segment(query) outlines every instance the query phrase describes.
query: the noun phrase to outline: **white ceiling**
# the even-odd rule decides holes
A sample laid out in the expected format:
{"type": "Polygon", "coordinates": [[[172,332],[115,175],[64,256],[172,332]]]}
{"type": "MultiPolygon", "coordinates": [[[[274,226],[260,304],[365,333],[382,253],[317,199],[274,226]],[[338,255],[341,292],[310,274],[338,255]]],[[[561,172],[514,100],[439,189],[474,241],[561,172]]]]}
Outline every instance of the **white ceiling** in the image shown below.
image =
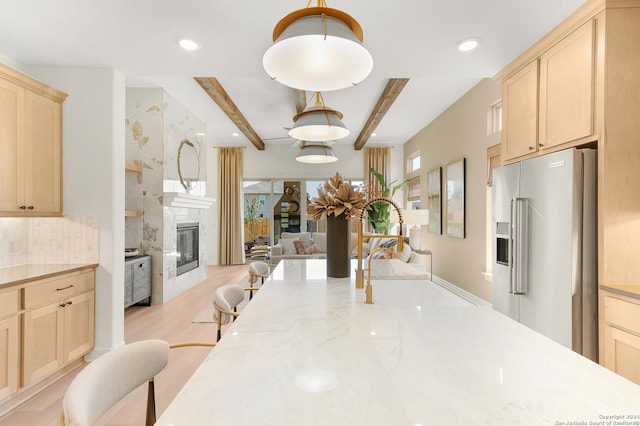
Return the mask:
{"type": "MultiPolygon", "coordinates": [[[[226,1],[204,0],[16,0],[3,3],[0,15],[0,53],[26,65],[106,67],[125,73],[129,86],[161,86],[208,124],[208,143],[220,145],[251,145],[244,136],[232,137],[238,130],[191,77],[216,77],[262,139],[287,136],[283,126],[290,127],[295,110],[289,91],[277,82],[271,81],[262,68],[262,55],[270,45],[274,25],[287,14],[306,5],[304,0],[230,0],[226,1]],[[183,51],[175,41],[180,37],[189,37],[201,42],[201,49],[194,52],[183,51]]],[[[582,4],[585,0],[398,0],[394,1],[328,0],[329,7],[343,10],[358,20],[364,31],[364,43],[374,58],[373,73],[357,87],[322,94],[326,104],[344,113],[344,121],[352,134],[340,144],[353,144],[389,78],[394,77],[411,79],[368,143],[402,144],[412,137],[481,79],[492,76],[582,4]],[[462,53],[456,50],[457,42],[468,37],[480,37],[481,43],[474,52],[462,53]]],[[[265,143],[288,143],[292,141],[280,140],[265,143]]]]}

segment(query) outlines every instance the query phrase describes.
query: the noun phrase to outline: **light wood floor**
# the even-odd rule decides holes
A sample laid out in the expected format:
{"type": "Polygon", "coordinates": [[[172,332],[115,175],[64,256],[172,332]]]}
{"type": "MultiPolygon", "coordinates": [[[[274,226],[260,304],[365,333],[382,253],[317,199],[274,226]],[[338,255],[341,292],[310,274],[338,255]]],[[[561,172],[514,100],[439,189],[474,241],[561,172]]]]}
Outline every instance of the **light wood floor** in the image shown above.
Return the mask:
{"type": "MultiPolygon", "coordinates": [[[[190,341],[216,341],[216,323],[193,323],[192,321],[212,300],[213,291],[221,284],[241,283],[248,273],[248,265],[234,265],[232,266],[209,266],[207,279],[181,295],[162,305],[154,305],[150,307],[134,306],[125,310],[125,339],[127,343],[152,338],[163,339],[171,343],[190,341]]],[[[0,426],[50,426],[59,425],[59,417],[62,405],[62,399],[67,388],[81,367],[75,370],[32,398],[0,418],[0,426]]],[[[159,417],[211,349],[206,347],[188,347],[171,350],[169,364],[155,379],[157,412],[159,417]]],[[[146,397],[146,385],[143,385],[115,406],[101,418],[100,425],[144,425],[146,397]]]]}

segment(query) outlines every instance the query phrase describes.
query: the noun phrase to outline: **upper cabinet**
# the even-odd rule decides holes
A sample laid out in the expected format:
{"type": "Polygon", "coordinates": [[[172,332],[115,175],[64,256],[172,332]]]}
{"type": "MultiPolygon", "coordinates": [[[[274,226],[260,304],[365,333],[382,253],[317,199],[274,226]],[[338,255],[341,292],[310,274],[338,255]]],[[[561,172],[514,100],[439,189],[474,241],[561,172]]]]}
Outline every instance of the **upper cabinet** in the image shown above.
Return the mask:
{"type": "Polygon", "coordinates": [[[536,57],[529,58],[529,62],[504,70],[498,77],[503,81],[503,154],[505,161],[517,160],[536,155],[542,151],[568,147],[596,140],[595,131],[595,101],[594,20],[591,19],[555,43],[548,42],[536,57]]]}
{"type": "Polygon", "coordinates": [[[67,95],[14,70],[0,65],[0,216],[62,216],[62,105],[67,95]]]}
{"type": "Polygon", "coordinates": [[[539,145],[540,149],[546,149],[569,142],[579,140],[593,136],[594,132],[594,84],[595,80],[594,57],[594,21],[590,20],[548,50],[540,57],[539,114],[539,145]]]}
{"type": "Polygon", "coordinates": [[[538,139],[537,135],[538,121],[538,61],[536,60],[518,72],[503,83],[502,105],[503,109],[503,129],[502,133],[503,139],[503,158],[510,159],[529,154],[538,150],[538,139]]]}

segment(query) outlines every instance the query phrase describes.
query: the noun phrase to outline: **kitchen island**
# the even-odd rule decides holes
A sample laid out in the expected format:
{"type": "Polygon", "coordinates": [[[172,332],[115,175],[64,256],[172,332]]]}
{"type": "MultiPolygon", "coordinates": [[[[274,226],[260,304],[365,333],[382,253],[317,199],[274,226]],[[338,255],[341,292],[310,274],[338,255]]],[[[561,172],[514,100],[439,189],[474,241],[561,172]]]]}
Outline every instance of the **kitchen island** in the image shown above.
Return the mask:
{"type": "Polygon", "coordinates": [[[364,305],[364,291],[355,287],[353,273],[351,279],[326,279],[324,260],[283,260],[160,418],[157,425],[475,425],[545,425],[575,422],[640,421],[640,387],[485,306],[476,306],[434,283],[422,280],[392,281],[373,281],[373,305],[364,305]]]}

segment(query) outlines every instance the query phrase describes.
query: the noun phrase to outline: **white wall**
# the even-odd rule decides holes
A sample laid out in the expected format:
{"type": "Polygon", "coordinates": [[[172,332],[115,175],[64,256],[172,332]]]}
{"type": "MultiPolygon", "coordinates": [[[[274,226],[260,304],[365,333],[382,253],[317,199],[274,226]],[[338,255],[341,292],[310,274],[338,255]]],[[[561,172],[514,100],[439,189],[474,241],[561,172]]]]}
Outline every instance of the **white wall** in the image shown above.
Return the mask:
{"type": "MultiPolygon", "coordinates": [[[[466,238],[462,239],[446,236],[446,193],[442,192],[443,235],[429,233],[424,226],[421,233],[422,247],[433,251],[434,274],[488,301],[491,301],[491,284],[485,280],[482,274],[486,268],[486,260],[487,164],[487,148],[500,142],[500,133],[487,135],[488,113],[490,106],[501,99],[500,84],[490,79],[484,79],[452,105],[431,123],[404,145],[405,158],[419,150],[421,154],[420,180],[421,184],[421,205],[427,208],[427,172],[438,166],[443,166],[442,180],[446,179],[445,165],[462,157],[466,158],[465,207],[466,238]]],[[[428,258],[423,256],[426,263],[428,258]]]]}
{"type": "Polygon", "coordinates": [[[121,73],[110,69],[92,68],[30,68],[31,76],[69,95],[63,106],[63,199],[65,215],[97,215],[99,222],[99,265],[96,275],[96,343],[94,351],[88,358],[93,358],[123,343],[124,337],[123,281],[124,277],[124,134],[125,79],[121,73]]]}

